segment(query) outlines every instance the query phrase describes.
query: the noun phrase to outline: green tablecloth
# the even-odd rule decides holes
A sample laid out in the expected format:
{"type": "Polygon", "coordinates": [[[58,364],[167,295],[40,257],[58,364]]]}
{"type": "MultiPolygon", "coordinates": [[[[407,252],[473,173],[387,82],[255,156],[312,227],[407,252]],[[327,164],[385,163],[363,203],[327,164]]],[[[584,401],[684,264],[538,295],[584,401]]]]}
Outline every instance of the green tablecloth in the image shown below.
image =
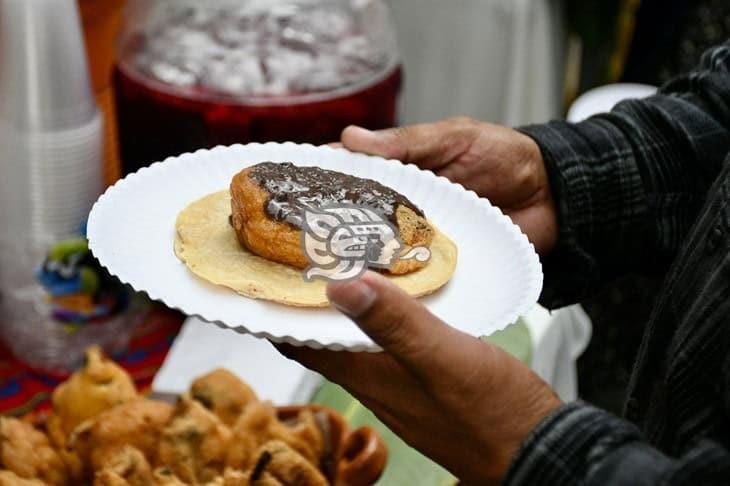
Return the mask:
{"type": "MultiPolygon", "coordinates": [[[[455,485],[456,480],[450,473],[406,444],[383,424],[367,409],[342,388],[332,383],[326,382],[315,395],[312,401],[332,408],[343,414],[353,427],[368,425],[374,427],[381,435],[389,448],[389,459],[384,474],[377,484],[386,486],[401,485],[437,486],[455,485]]],[[[503,348],[522,361],[529,365],[531,360],[532,347],[529,329],[522,319],[511,326],[484,339],[503,348]]]]}

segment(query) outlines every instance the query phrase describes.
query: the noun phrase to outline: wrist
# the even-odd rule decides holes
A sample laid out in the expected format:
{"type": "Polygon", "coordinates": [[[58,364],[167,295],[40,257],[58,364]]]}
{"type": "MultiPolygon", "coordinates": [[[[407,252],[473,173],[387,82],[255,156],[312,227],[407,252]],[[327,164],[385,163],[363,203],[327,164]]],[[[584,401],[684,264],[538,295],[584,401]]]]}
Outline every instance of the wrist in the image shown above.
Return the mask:
{"type": "Polygon", "coordinates": [[[540,145],[531,137],[521,132],[517,131],[519,143],[519,159],[524,168],[524,185],[533,188],[533,193],[525,204],[534,208],[533,212],[528,224],[530,230],[528,234],[538,253],[544,256],[551,252],[557,245],[559,231],[558,212],[545,160],[540,145]]]}
{"type": "Polygon", "coordinates": [[[488,368],[493,370],[492,381],[486,385],[480,398],[482,413],[478,415],[475,430],[480,430],[477,442],[484,453],[479,460],[472,463],[474,467],[469,477],[464,478],[475,484],[500,484],[525,443],[537,427],[548,417],[564,404],[550,386],[523,363],[498,348],[491,348],[493,361],[487,364],[488,368]]]}

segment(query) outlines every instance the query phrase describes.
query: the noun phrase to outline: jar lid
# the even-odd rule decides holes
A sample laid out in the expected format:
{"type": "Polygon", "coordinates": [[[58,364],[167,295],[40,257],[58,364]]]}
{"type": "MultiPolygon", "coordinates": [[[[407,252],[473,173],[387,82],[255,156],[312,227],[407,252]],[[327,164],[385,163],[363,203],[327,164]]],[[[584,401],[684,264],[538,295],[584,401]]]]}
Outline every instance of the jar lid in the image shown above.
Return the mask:
{"type": "Polygon", "coordinates": [[[130,7],[120,47],[120,65],[125,73],[141,79],[163,91],[198,99],[217,99],[221,101],[258,104],[311,102],[345,95],[375,83],[389,74],[399,62],[395,38],[387,6],[380,0],[304,0],[194,1],[138,0],[130,7]]]}

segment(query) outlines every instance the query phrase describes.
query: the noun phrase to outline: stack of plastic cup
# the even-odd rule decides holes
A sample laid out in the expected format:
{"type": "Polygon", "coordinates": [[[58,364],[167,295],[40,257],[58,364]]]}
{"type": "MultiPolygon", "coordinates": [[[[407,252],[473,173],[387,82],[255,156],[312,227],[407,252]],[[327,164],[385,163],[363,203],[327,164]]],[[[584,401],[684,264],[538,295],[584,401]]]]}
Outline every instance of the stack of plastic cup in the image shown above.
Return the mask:
{"type": "Polygon", "coordinates": [[[0,220],[4,225],[3,238],[26,239],[28,244],[50,242],[76,233],[102,187],[102,121],[92,94],[77,8],[75,0],[0,0],[0,220]]]}
{"type": "Polygon", "coordinates": [[[20,358],[44,368],[56,366],[73,357],[60,326],[49,319],[48,298],[36,279],[36,273],[45,259],[49,246],[61,240],[79,235],[92,205],[102,190],[103,123],[92,93],[76,0],[0,0],[0,226],[0,337],[20,358]]]}

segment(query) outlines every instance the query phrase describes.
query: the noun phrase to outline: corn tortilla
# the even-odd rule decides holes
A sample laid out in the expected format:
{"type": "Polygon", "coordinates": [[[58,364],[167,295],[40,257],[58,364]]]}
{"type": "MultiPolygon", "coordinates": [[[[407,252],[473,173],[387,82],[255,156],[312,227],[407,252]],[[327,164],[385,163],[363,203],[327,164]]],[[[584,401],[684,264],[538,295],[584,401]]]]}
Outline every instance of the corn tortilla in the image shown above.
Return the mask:
{"type": "MultiPolygon", "coordinates": [[[[252,253],[240,245],[228,220],[231,210],[229,191],[223,190],[206,196],[190,204],[178,216],[176,223],[175,254],[197,276],[211,283],[227,287],[246,297],[269,300],[283,304],[302,307],[324,307],[330,306],[325,293],[326,283],[319,279],[312,282],[305,281],[301,270],[287,265],[267,260],[252,253]]],[[[431,247],[431,259],[426,267],[408,274],[395,276],[387,275],[389,279],[412,296],[419,297],[433,293],[447,283],[454,273],[457,260],[457,246],[435,227],[435,236],[431,247]]]]}

